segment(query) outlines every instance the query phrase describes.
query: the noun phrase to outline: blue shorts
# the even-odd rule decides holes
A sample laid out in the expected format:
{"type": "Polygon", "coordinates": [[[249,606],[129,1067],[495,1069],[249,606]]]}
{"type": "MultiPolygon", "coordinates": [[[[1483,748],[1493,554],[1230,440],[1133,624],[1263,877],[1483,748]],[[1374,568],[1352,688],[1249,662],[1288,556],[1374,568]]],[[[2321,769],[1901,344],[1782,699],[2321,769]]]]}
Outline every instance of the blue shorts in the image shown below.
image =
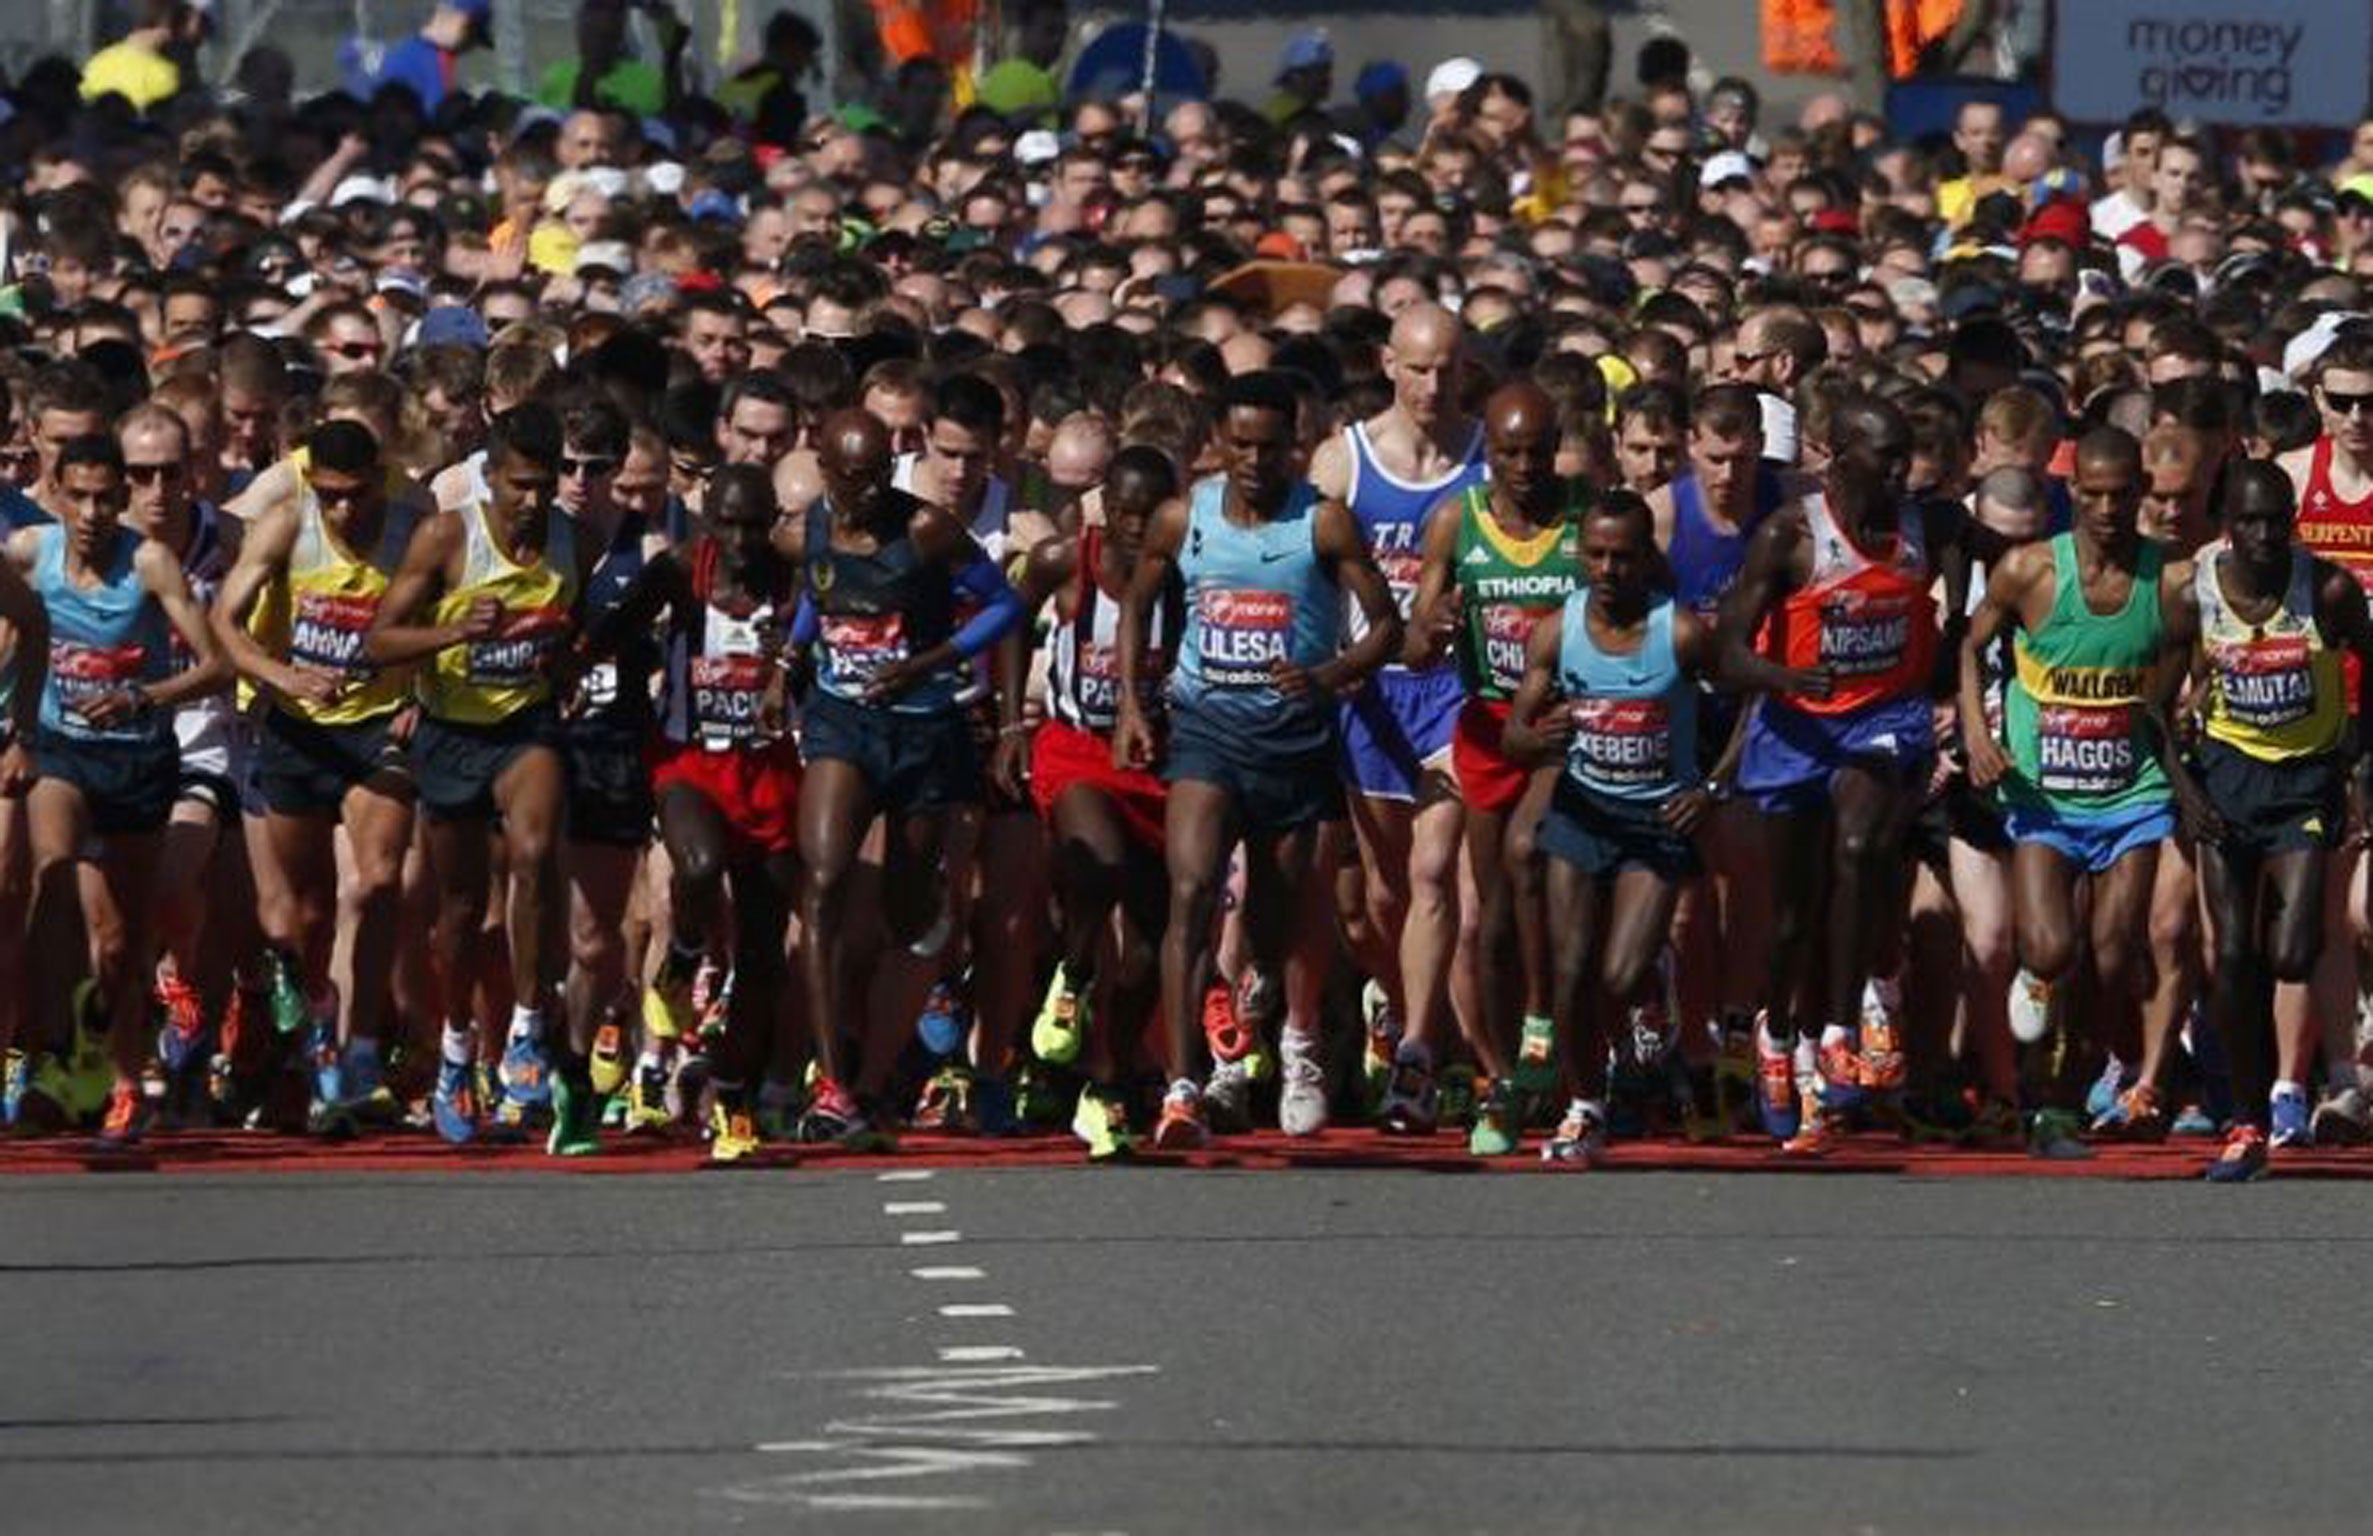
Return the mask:
{"type": "Polygon", "coordinates": [[[2104,873],[2127,853],[2169,839],[2177,827],[2172,804],[2158,801],[2089,815],[2039,806],[2012,804],[2005,810],[2006,825],[2013,844],[2037,844],[2053,849],[2091,874],[2104,873]]]}
{"type": "Polygon", "coordinates": [[[1192,781],[1212,784],[1229,793],[1241,829],[1247,833],[1281,832],[1342,817],[1343,797],[1334,742],[1288,749],[1267,748],[1256,738],[1223,734],[1174,705],[1162,777],[1169,783],[1192,781]]]}
{"type": "Polygon", "coordinates": [[[1765,814],[1782,814],[1816,810],[1829,800],[1834,774],[1851,765],[1904,783],[1925,778],[1933,752],[1932,708],[1924,696],[1885,700],[1844,715],[1814,715],[1766,696],[1758,702],[1750,719],[1736,786],[1765,814]]]}
{"type": "Polygon", "coordinates": [[[981,802],[982,776],[970,725],[960,709],[936,713],[909,713],[853,703],[824,692],[813,688],[801,711],[800,757],[806,762],[845,761],[859,769],[881,809],[894,813],[981,802]]]}
{"type": "Polygon", "coordinates": [[[1340,733],[1344,776],[1358,795],[1413,803],[1422,774],[1429,765],[1447,773],[1453,728],[1464,701],[1464,686],[1455,668],[1445,666],[1416,671],[1392,669],[1379,672],[1341,708],[1340,733]]]}
{"type": "Polygon", "coordinates": [[[1615,874],[1626,868],[1644,868],[1674,883],[1691,878],[1703,871],[1694,843],[1664,822],[1660,803],[1621,799],[1595,792],[1567,776],[1560,776],[1535,836],[1541,851],[1571,863],[1593,878],[1615,874]]]}

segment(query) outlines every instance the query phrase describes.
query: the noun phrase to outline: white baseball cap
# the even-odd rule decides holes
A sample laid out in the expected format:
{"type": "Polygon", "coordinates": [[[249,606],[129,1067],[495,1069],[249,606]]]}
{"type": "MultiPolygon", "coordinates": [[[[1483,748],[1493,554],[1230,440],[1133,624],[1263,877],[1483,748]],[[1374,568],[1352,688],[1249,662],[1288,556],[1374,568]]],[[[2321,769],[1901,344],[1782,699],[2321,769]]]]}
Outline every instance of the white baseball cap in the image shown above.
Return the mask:
{"type": "Polygon", "coordinates": [[[1743,152],[1732,150],[1715,154],[1708,159],[1702,168],[1700,180],[1701,188],[1711,189],[1733,180],[1753,180],[1758,169],[1754,160],[1743,152]]]}
{"type": "Polygon", "coordinates": [[[1445,95],[1458,95],[1468,89],[1483,73],[1483,66],[1471,57],[1457,56],[1436,65],[1426,78],[1425,95],[1429,98],[1445,95]]]}

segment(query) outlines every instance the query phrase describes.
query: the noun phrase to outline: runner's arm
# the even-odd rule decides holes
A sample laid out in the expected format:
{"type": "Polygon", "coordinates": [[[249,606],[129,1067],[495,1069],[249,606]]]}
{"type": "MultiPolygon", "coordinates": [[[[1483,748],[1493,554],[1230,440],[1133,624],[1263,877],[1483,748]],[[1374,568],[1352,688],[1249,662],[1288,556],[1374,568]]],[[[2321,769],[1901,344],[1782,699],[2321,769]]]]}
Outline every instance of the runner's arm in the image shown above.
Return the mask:
{"type": "Polygon", "coordinates": [[[1984,706],[1984,654],[2017,619],[2026,585],[2032,580],[2034,545],[2012,550],[1990,571],[1987,588],[1959,643],[1958,707],[1963,756],[1971,785],[1984,790],[2000,780],[2008,770],[2007,758],[1987,721],[1984,706]]]}
{"type": "Polygon", "coordinates": [[[18,567],[11,540],[10,558],[0,559],[0,621],[14,631],[14,676],[10,701],[10,749],[30,745],[37,725],[40,699],[45,686],[49,646],[49,620],[45,604],[25,580],[18,567]]]}
{"type": "Polygon", "coordinates": [[[1563,609],[1546,614],[1535,623],[1527,641],[1525,673],[1512,700],[1503,736],[1502,747],[1511,759],[1533,767],[1552,761],[1572,734],[1571,714],[1557,706],[1557,669],[1562,643],[1563,609]]]}
{"type": "Polygon", "coordinates": [[[1757,631],[1765,615],[1786,596],[1791,563],[1799,530],[1788,520],[1776,516],[1763,522],[1751,537],[1740,574],[1722,603],[1718,628],[1719,680],[1726,689],[1742,692],[1801,691],[1820,695],[1828,693],[1828,669],[1793,670],[1762,656],[1755,645],[1757,631]]]}
{"type": "Polygon", "coordinates": [[[2145,716],[2156,737],[2159,756],[2185,827],[2198,841],[2218,841],[2223,837],[2223,821],[2191,772],[2173,724],[2177,698],[2190,671],[2200,631],[2198,608],[2194,594],[2192,561],[2172,562],[2162,570],[2160,599],[2164,622],[2163,646],[2152,670],[2145,701],[2145,716]]]}
{"type": "Polygon", "coordinates": [[[153,684],[138,685],[138,692],[152,708],[169,708],[223,689],[233,677],[205,615],[193,596],[177,555],[160,541],[144,538],[133,554],[135,570],[164,613],[167,620],[197,658],[197,664],[153,684]]]}
{"type": "Polygon", "coordinates": [[[1455,565],[1458,532],[1462,517],[1460,497],[1449,497],[1438,503],[1427,515],[1423,530],[1421,575],[1404,638],[1403,661],[1414,667],[1428,666],[1440,658],[1454,641],[1459,622],[1459,601],[1455,565]]]}
{"type": "Polygon", "coordinates": [[[1117,631],[1119,692],[1112,743],[1116,766],[1144,768],[1152,763],[1156,743],[1140,704],[1149,619],[1166,581],[1170,580],[1187,531],[1188,511],[1185,500],[1174,497],[1160,507],[1148,528],[1143,549],[1122,597],[1117,631]]]}
{"type": "Polygon", "coordinates": [[[425,659],[451,646],[492,633],[500,621],[500,604],[492,604],[491,616],[475,609],[468,623],[422,626],[411,622],[443,589],[446,567],[463,532],[457,516],[442,512],[422,522],[414,531],[402,563],[383,596],[364,640],[364,655],[383,667],[425,659]]]}
{"type": "Polygon", "coordinates": [[[250,615],[277,571],[283,569],[293,548],[298,526],[298,510],[292,499],[284,498],[267,509],[256,509],[246,527],[240,550],[219,591],[209,619],[222,653],[236,674],[285,697],[307,692],[302,671],[270,655],[247,628],[250,615]]]}
{"type": "Polygon", "coordinates": [[[1367,677],[1402,648],[1402,625],[1397,605],[1348,508],[1339,502],[1321,501],[1315,509],[1314,545],[1320,558],[1330,566],[1338,582],[1361,607],[1368,627],[1359,640],[1336,656],[1310,670],[1312,685],[1337,693],[1367,677]]]}
{"type": "Polygon", "coordinates": [[[580,635],[577,646],[578,659],[588,662],[610,657],[634,635],[648,629],[663,611],[673,611],[689,594],[689,585],[682,564],[671,547],[649,557],[621,600],[580,635]]]}

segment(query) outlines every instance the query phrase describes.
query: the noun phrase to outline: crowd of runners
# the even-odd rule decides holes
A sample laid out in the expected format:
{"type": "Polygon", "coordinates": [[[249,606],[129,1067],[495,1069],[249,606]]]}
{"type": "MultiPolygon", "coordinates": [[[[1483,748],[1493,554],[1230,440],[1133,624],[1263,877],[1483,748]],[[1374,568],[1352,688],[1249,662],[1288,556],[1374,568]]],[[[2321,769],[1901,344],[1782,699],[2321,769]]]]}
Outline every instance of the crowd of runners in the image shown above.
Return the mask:
{"type": "MultiPolygon", "coordinates": [[[[531,1140],[564,1157],[624,1136],[699,1136],[720,1163],[779,1140],[840,1143],[1068,1127],[1094,1158],[1346,1123],[1586,1167],[1628,1135],[1757,1136],[1813,1158],[1856,1129],[2078,1157],[2094,1139],[2200,1136],[2209,1178],[2250,1179],[2283,1149],[2373,1134],[2358,1024],[2368,936],[2363,718],[2373,559],[2373,122],[2327,159],[2275,132],[2204,138],[2146,111],[2087,159],[2061,121],[1970,102],[1945,140],[1902,142],[1831,95],[1771,124],[1743,81],[1695,92],[1669,38],[1603,99],[1561,114],[1476,60],[1371,67],[1336,106],[1325,39],[1296,38],[1268,103],[1069,101],[1000,65],[961,108],[927,58],[832,114],[807,109],[805,24],[770,26],[768,57],[706,96],[618,53],[619,6],[591,0],[578,64],[538,104],[452,88],[485,6],[448,0],[374,86],[292,102],[283,69],[137,99],[138,63],[36,64],[7,95],[0,386],[7,743],[0,765],[0,1022],[12,1130],[123,1146],[179,1126],[531,1140]]],[[[158,0],[130,40],[173,69],[204,14],[158,0]]],[[[1014,61],[1045,75],[1064,37],[1036,4],[1014,61]]]]}

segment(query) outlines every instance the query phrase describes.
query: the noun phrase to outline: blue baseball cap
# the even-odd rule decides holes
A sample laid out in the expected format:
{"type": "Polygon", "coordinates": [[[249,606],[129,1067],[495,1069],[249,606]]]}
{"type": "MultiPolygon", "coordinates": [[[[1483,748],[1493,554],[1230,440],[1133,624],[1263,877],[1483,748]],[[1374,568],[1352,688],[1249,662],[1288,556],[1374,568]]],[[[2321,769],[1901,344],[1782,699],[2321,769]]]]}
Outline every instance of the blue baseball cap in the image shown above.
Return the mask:
{"type": "Polygon", "coordinates": [[[1324,29],[1312,28],[1295,34],[1288,42],[1281,57],[1279,68],[1280,75],[1302,69],[1331,65],[1334,57],[1330,41],[1324,29]]]}
{"type": "Polygon", "coordinates": [[[414,339],[415,346],[456,345],[482,351],[489,343],[489,332],[485,320],[473,309],[458,305],[442,305],[426,311],[418,326],[414,339]]]}
{"type": "Polygon", "coordinates": [[[1397,62],[1384,60],[1369,63],[1359,72],[1354,85],[1354,97],[1366,98],[1387,93],[1395,89],[1407,90],[1410,82],[1406,69],[1397,62]]]}

